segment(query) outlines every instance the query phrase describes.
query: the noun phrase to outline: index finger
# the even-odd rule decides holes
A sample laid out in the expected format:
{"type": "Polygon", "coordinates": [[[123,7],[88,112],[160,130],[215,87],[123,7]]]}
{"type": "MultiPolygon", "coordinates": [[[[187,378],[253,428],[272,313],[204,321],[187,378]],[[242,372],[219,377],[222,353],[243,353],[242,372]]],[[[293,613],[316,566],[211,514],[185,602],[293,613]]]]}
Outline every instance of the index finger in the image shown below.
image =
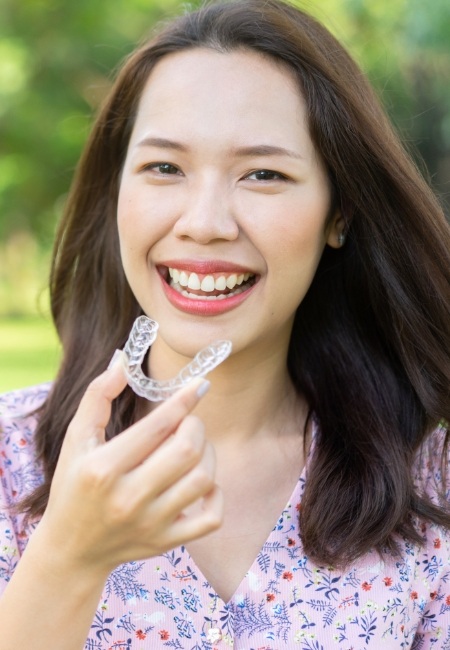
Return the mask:
{"type": "Polygon", "coordinates": [[[210,385],[208,380],[196,377],[167,400],[120,435],[109,441],[103,450],[104,460],[110,459],[120,471],[124,473],[131,470],[141,463],[170,435],[175,432],[181,422],[195,407],[208,390],[210,385]]]}

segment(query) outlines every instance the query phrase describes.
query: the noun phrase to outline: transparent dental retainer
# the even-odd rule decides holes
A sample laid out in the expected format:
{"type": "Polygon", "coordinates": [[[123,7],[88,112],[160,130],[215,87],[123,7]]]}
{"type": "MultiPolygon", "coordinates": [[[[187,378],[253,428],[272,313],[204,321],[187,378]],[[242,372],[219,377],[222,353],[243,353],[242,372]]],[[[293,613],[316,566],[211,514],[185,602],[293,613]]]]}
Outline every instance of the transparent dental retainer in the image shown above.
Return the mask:
{"type": "Polygon", "coordinates": [[[145,398],[150,401],[162,401],[167,399],[183,386],[187,384],[196,377],[204,377],[221,363],[230,355],[232,348],[231,341],[226,340],[216,341],[199,351],[191,362],[184,367],[173,379],[160,381],[152,379],[146,376],[141,368],[145,355],[156,338],[159,326],[157,322],[145,316],[140,316],[135,321],[124,349],[129,364],[126,372],[128,384],[136,394],[145,398]]]}

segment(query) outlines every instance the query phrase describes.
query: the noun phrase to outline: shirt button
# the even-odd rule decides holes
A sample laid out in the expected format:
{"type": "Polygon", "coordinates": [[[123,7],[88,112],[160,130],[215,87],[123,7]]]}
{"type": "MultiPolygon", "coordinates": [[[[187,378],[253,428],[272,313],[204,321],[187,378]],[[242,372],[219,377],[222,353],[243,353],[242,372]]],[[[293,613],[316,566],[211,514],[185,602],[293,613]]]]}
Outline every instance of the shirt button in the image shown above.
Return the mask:
{"type": "Polygon", "coordinates": [[[222,636],[221,632],[219,628],[210,628],[207,633],[207,641],[211,643],[216,643],[221,641],[222,637],[222,636]]]}

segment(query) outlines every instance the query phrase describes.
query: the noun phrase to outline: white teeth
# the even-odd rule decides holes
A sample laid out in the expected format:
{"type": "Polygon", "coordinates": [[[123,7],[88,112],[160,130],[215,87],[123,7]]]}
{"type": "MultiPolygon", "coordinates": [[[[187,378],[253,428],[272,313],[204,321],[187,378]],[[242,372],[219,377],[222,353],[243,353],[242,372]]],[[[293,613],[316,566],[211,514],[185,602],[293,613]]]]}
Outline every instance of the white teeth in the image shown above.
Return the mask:
{"type": "Polygon", "coordinates": [[[215,280],[215,289],[220,291],[224,291],[227,287],[226,280],[225,276],[221,276],[215,280]]]}
{"type": "Polygon", "coordinates": [[[237,276],[236,274],[232,274],[227,278],[226,283],[227,288],[232,289],[236,286],[237,282],[237,276]]]}
{"type": "MultiPolygon", "coordinates": [[[[240,288],[243,283],[248,281],[254,275],[250,273],[239,274],[235,273],[228,276],[222,275],[216,278],[211,274],[204,276],[202,281],[197,273],[191,273],[173,268],[169,268],[168,271],[172,286],[177,285],[185,289],[196,291],[200,290],[206,293],[216,291],[232,290],[236,287],[240,288]]],[[[202,299],[222,299],[226,296],[199,296],[195,294],[189,294],[190,296],[202,299]]],[[[234,294],[228,293],[229,296],[234,294]]]]}
{"type": "Polygon", "coordinates": [[[195,273],[191,273],[189,277],[188,283],[187,287],[193,290],[199,290],[201,287],[200,281],[198,275],[195,273]]]}
{"type": "Polygon", "coordinates": [[[186,272],[182,271],[181,270],[179,280],[179,284],[184,287],[186,287],[188,286],[189,278],[188,274],[186,272]]]}
{"type": "Polygon", "coordinates": [[[202,280],[201,285],[201,290],[206,292],[210,292],[214,291],[215,287],[215,283],[214,278],[212,275],[208,275],[202,280]]]}

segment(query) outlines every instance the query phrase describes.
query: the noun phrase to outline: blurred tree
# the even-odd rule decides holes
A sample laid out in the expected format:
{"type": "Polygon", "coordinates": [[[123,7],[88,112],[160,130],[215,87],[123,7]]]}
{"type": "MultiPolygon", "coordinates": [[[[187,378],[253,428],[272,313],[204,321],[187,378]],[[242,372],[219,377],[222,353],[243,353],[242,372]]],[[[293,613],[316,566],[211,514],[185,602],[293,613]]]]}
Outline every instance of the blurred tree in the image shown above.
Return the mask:
{"type": "Polygon", "coordinates": [[[90,126],[92,115],[110,84],[111,72],[146,30],[157,20],[179,7],[177,0],[98,0],[94,3],[89,0],[79,0],[73,3],[62,0],[0,0],[1,29],[0,38],[0,237],[6,238],[16,229],[30,230],[45,245],[52,239],[54,222],[71,179],[74,166],[90,126]]]}
{"type": "MultiPolygon", "coordinates": [[[[187,3],[177,0],[79,0],[75,3],[62,0],[0,0],[0,240],[8,240],[23,230],[38,241],[40,248],[49,248],[53,235],[54,225],[63,204],[76,162],[88,132],[93,114],[111,83],[112,72],[120,61],[160,18],[180,12],[187,3]]],[[[435,0],[431,3],[413,0],[291,0],[296,4],[313,13],[332,30],[358,60],[377,88],[388,111],[408,146],[424,160],[430,172],[434,186],[443,195],[450,196],[450,0],[435,0]]],[[[201,4],[198,0],[188,4],[193,7],[201,4]]],[[[0,286],[2,277],[0,258],[0,286]]]]}
{"type": "Polygon", "coordinates": [[[338,38],[345,43],[369,77],[376,88],[384,105],[408,149],[416,159],[419,166],[441,198],[445,209],[450,213],[450,0],[435,0],[431,3],[424,3],[420,0],[344,0],[321,0],[320,4],[312,3],[307,7],[333,31],[338,38]]]}

